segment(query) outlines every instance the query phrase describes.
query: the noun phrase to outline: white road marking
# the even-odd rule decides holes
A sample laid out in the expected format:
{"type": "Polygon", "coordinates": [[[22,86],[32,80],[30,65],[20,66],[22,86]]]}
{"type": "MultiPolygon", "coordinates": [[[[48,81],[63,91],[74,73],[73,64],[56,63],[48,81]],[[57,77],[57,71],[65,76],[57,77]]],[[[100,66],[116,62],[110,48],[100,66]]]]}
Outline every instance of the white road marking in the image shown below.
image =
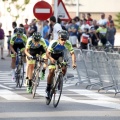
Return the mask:
{"type": "Polygon", "coordinates": [[[62,95],[61,98],[61,100],[72,102],[81,103],[85,104],[94,105],[102,107],[106,107],[120,110],[120,104],[106,101],[100,100],[78,100],[68,97],[62,95]]]}
{"type": "Polygon", "coordinates": [[[101,93],[96,93],[92,91],[84,89],[79,90],[81,89],[68,89],[68,90],[76,93],[80,95],[86,96],[90,98],[98,100],[111,101],[116,101],[120,102],[120,100],[116,99],[117,98],[113,98],[100,94],[101,93]]]}
{"type": "Polygon", "coordinates": [[[11,89],[12,91],[12,88],[5,86],[0,84],[0,87],[7,89],[11,89]]]}
{"type": "Polygon", "coordinates": [[[17,94],[11,91],[4,89],[2,90],[0,90],[0,97],[2,97],[8,100],[31,100],[27,98],[17,94]]]}

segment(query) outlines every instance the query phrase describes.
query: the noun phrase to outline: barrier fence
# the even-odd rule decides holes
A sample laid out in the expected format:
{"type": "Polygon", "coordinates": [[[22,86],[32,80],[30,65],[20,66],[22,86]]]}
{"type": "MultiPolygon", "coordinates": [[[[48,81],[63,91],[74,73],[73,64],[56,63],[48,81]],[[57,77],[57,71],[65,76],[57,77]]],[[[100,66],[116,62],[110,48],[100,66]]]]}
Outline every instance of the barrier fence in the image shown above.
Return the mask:
{"type": "MultiPolygon", "coordinates": [[[[101,51],[85,50],[75,49],[76,61],[77,66],[76,70],[78,75],[78,80],[75,85],[85,84],[87,89],[94,89],[92,88],[96,87],[94,88],[98,90],[98,92],[101,90],[106,90],[106,91],[110,90],[114,90],[115,95],[119,93],[120,93],[120,57],[119,53],[112,53],[101,51]]],[[[69,55],[69,61],[71,64],[71,58],[69,55]]],[[[73,81],[73,78],[72,79],[73,81]]]]}

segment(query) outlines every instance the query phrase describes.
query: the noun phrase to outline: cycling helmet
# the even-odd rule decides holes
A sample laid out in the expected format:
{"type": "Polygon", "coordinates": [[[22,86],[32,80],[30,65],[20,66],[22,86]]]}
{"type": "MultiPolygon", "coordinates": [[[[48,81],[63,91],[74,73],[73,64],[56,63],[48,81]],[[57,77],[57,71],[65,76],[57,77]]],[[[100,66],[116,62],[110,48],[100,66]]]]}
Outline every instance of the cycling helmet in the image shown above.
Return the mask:
{"type": "Polygon", "coordinates": [[[40,41],[41,37],[41,34],[38,32],[34,32],[36,33],[33,33],[32,37],[36,43],[37,42],[40,41]]]}
{"type": "Polygon", "coordinates": [[[59,30],[58,35],[61,39],[68,40],[68,32],[65,30],[61,30],[63,31],[60,31],[59,30]]]}
{"type": "Polygon", "coordinates": [[[24,31],[23,28],[17,28],[16,30],[16,34],[18,34],[23,35],[24,31]]]}

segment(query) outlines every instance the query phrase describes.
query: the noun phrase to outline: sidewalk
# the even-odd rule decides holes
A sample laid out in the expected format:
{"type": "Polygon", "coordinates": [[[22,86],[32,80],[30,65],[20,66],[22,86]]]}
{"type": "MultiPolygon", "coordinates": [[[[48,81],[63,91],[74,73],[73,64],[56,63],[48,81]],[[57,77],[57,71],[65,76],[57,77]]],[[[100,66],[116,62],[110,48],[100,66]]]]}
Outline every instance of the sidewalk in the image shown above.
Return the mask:
{"type": "Polygon", "coordinates": [[[11,70],[10,65],[11,67],[11,57],[7,57],[8,52],[6,51],[8,50],[4,50],[4,52],[3,56],[5,59],[6,60],[1,60],[0,58],[0,71],[10,71],[11,70]]]}

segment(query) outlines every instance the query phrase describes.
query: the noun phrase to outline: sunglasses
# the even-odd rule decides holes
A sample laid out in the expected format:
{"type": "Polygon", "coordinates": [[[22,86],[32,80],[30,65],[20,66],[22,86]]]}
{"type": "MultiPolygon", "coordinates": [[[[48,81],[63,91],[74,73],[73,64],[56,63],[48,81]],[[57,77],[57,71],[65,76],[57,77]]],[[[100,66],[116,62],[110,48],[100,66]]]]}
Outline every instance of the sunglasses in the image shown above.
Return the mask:
{"type": "Polygon", "coordinates": [[[66,39],[61,39],[61,41],[66,41],[66,39]]]}

